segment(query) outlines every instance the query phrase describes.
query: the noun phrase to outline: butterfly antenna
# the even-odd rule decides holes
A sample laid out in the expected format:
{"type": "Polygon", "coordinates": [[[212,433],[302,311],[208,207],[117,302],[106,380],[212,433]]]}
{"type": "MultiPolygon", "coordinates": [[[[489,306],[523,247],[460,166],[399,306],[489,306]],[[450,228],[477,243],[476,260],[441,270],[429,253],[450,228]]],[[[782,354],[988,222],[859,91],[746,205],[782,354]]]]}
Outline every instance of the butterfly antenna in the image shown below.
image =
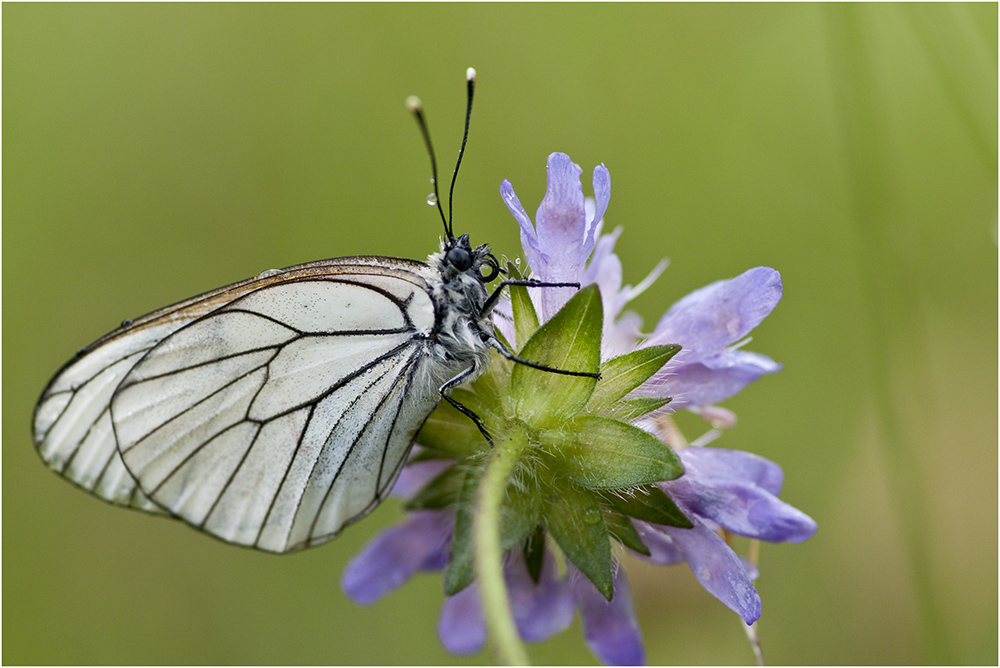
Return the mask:
{"type": "Polygon", "coordinates": [[[432,170],[432,182],[434,189],[434,203],[437,207],[442,221],[444,225],[446,235],[450,241],[454,238],[450,225],[443,212],[438,191],[437,181],[438,181],[435,155],[426,122],[423,113],[422,101],[416,95],[411,95],[406,100],[406,104],[408,108],[415,116],[424,139],[430,158],[432,170]]]}
{"type": "Polygon", "coordinates": [[[452,208],[453,198],[453,194],[458,172],[464,153],[468,137],[470,124],[476,73],[472,67],[467,69],[467,106],[463,138],[460,149],[449,191],[448,229],[452,229],[453,213],[452,208]]]}

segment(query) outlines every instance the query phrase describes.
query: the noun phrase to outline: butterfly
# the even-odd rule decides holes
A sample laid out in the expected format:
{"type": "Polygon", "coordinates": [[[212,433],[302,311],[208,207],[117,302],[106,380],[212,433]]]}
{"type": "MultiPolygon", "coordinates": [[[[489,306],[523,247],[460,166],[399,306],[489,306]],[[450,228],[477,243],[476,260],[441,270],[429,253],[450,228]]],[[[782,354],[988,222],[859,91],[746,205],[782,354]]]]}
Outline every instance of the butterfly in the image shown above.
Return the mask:
{"type": "MultiPolygon", "coordinates": [[[[452,234],[450,200],[468,136],[475,77],[468,69],[465,131],[449,194],[449,218],[436,203],[446,230],[439,251],[424,262],[377,256],[339,257],[264,272],[253,278],[196,296],[129,321],[80,351],[50,380],[35,409],[33,424],[35,445],[44,463],[77,486],[113,504],[171,516],[227,542],[279,553],[323,543],[379,505],[393,486],[420,427],[443,398],[473,420],[488,440],[489,435],[476,414],[448,396],[453,388],[482,374],[492,349],[516,362],[555,373],[595,375],[546,367],[517,357],[495,336],[491,314],[505,285],[568,285],[505,279],[490,293],[486,286],[504,272],[486,244],[473,248],[467,235],[452,234]]],[[[418,99],[407,100],[416,116],[430,155],[436,185],[436,163],[418,99]]]]}

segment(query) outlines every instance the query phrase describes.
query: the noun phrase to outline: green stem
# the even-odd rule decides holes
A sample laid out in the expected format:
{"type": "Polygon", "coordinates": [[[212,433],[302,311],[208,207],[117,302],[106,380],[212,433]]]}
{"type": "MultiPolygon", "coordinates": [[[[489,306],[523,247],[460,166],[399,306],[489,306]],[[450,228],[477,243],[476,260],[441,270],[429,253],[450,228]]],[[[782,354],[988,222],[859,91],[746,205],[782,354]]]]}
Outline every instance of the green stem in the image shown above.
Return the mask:
{"type": "Polygon", "coordinates": [[[496,649],[499,662],[509,665],[527,665],[528,657],[517,630],[511,613],[503,571],[500,537],[500,513],[507,485],[522,454],[529,444],[527,430],[514,428],[496,443],[480,481],[473,528],[474,560],[488,632],[496,649]]]}

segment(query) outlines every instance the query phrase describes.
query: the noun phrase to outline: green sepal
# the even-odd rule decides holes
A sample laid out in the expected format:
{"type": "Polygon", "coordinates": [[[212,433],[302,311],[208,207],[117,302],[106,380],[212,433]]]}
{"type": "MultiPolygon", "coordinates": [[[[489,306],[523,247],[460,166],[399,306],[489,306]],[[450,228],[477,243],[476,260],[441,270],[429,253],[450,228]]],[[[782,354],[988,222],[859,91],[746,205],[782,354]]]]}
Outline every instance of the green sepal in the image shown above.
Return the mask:
{"type": "Polygon", "coordinates": [[[613,403],[597,411],[601,415],[626,422],[632,421],[662,407],[671,401],[670,397],[663,398],[649,397],[639,397],[630,399],[624,399],[613,403]]]}
{"type": "MultiPolygon", "coordinates": [[[[426,420],[414,440],[425,447],[437,450],[453,458],[462,459],[489,448],[488,444],[474,423],[466,416],[453,407],[450,403],[442,401],[426,420]]],[[[460,387],[451,391],[451,397],[474,412],[482,419],[485,414],[480,397],[476,394],[460,387]]]]}
{"type": "Polygon", "coordinates": [[[544,504],[541,488],[537,485],[530,484],[524,485],[513,482],[507,486],[506,497],[500,511],[500,540],[501,550],[505,552],[525,540],[539,523],[542,516],[544,504]]]}
{"type": "Polygon", "coordinates": [[[524,559],[529,575],[535,584],[539,583],[541,572],[544,564],[544,560],[546,549],[546,532],[543,524],[537,524],[534,530],[525,541],[522,551],[524,559]]]}
{"type": "Polygon", "coordinates": [[[635,519],[651,523],[682,528],[692,528],[693,524],[662,489],[654,485],[646,485],[627,489],[601,492],[601,496],[611,505],[622,513],[635,519]]]}
{"type": "Polygon", "coordinates": [[[448,564],[445,570],[443,581],[445,595],[451,596],[459,592],[472,583],[475,577],[473,547],[473,527],[476,497],[482,470],[473,467],[466,472],[459,495],[456,511],[455,527],[448,564]]]}
{"type": "Polygon", "coordinates": [[[459,465],[454,465],[442,472],[421,489],[417,494],[406,502],[404,507],[407,511],[426,510],[438,510],[454,506],[458,501],[466,473],[465,469],[459,465]]]}
{"type": "Polygon", "coordinates": [[[613,596],[613,580],[611,570],[610,537],[601,506],[591,491],[581,489],[567,481],[554,487],[547,500],[545,515],[547,529],[564,554],[595,586],[609,602],[613,596]]]}
{"type": "MultiPolygon", "coordinates": [[[[509,286],[515,332],[516,345],[522,347],[530,338],[539,327],[539,320],[532,301],[526,287],[518,285],[509,286]]],[[[508,274],[512,280],[524,280],[514,263],[508,262],[507,267],[508,274]]]]}
{"type": "MultiPolygon", "coordinates": [[[[536,331],[520,351],[520,356],[526,360],[556,369],[598,374],[600,363],[600,350],[603,313],[600,294],[596,286],[592,285],[577,292],[558,313],[536,331]]],[[[524,364],[514,364],[511,375],[510,386],[517,416],[537,428],[558,425],[574,415],[587,403],[597,382],[596,378],[561,374],[532,368],[524,364]]]]}
{"type": "Polygon", "coordinates": [[[567,439],[558,445],[557,463],[562,471],[580,485],[597,488],[622,488],[678,478],[683,472],[683,465],[673,449],[651,434],[625,422],[605,417],[583,415],[570,420],[564,433],[567,439]]]}
{"type": "Polygon", "coordinates": [[[646,556],[651,556],[651,552],[643,542],[638,532],[628,517],[609,506],[604,506],[604,518],[610,535],[623,545],[630,549],[646,556]]]}
{"type": "Polygon", "coordinates": [[[601,378],[596,385],[588,405],[589,410],[599,410],[623,398],[651,377],[682,348],[678,344],[650,346],[638,349],[607,361],[601,367],[601,378]]]}

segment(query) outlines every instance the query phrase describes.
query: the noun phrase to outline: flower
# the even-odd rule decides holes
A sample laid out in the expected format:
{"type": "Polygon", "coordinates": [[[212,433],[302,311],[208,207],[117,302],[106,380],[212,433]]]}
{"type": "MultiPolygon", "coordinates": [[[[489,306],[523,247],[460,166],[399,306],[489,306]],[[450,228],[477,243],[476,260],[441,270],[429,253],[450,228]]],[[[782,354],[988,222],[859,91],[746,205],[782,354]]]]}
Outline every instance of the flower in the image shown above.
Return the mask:
{"type": "Polygon", "coordinates": [[[778,499],[783,475],[777,464],[748,453],[709,447],[680,447],[668,413],[686,407],[715,424],[731,424],[736,417],[716,404],[781,366],[766,357],[740,349],[745,336],[777,305],[782,289],[779,273],[763,266],[693,292],[669,309],[647,338],[640,335],[641,319],[623,308],[666,269],[663,261],[637,287],[622,286],[622,265],[612,250],[621,230],[600,234],[610,195],[610,174],[602,164],[593,170],[594,201],[584,199],[579,168],[565,154],[553,153],[548,160],[548,188],[532,224],[508,181],[501,183],[501,195],[518,224],[532,279],[544,282],[579,282],[583,288],[514,288],[495,310],[496,329],[528,359],[557,369],[600,369],[602,381],[543,372],[499,359],[467,389],[456,390],[453,397],[478,414],[498,445],[492,450],[469,420],[445,404],[431,416],[416,440],[430,450],[417,449],[393,490],[409,499],[407,520],[377,537],[347,566],[342,583],[346,593],[360,603],[373,603],[420,570],[444,570],[446,598],[438,628],[442,644],[455,654],[477,651],[487,639],[481,591],[473,569],[472,519],[489,469],[507,446],[516,460],[499,490],[501,521],[497,530],[504,555],[502,574],[518,636],[536,642],[564,629],[579,609],[587,645],[606,664],[642,664],[646,658],[626,572],[613,566],[610,539],[660,565],[686,561],[704,587],[750,624],[760,616],[761,602],[752,582],[757,568],[737,556],[723,537],[730,533],[773,542],[806,540],[817,528],[809,517],[778,499]]]}
{"type": "Polygon", "coordinates": [[[708,447],[690,447],[679,451],[686,472],[681,478],[658,484],[694,522],[690,530],[641,522],[640,534],[652,553],[648,558],[652,563],[667,564],[686,561],[701,584],[750,625],[761,615],[761,601],[751,581],[756,577],[755,569],[739,558],[718,534],[720,528],[735,534],[770,542],[801,542],[812,536],[817,528],[815,522],[805,514],[778,499],[783,477],[780,467],[764,458],[745,452],[708,447]]]}

